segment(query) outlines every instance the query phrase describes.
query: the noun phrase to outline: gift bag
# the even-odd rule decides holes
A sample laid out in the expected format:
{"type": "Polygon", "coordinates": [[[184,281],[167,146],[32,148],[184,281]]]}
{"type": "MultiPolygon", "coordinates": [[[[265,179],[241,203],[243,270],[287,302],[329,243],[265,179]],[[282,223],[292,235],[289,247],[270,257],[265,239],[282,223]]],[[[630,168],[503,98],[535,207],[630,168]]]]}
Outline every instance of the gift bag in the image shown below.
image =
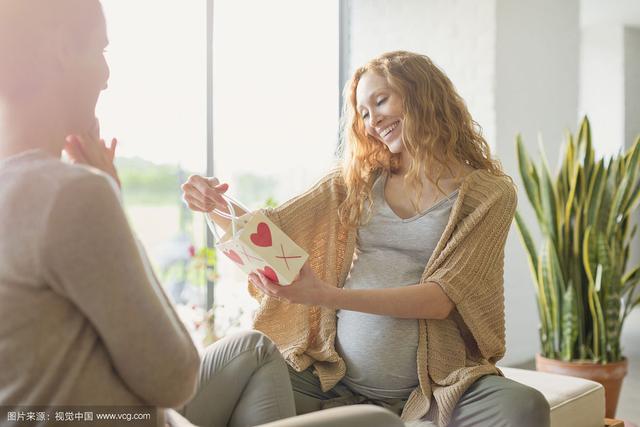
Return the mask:
{"type": "Polygon", "coordinates": [[[207,213],[205,216],[209,227],[216,238],[215,246],[219,251],[230,259],[247,274],[259,271],[272,281],[281,285],[288,285],[293,281],[308,258],[308,254],[275,225],[260,211],[251,212],[229,196],[223,194],[222,197],[226,200],[230,214],[217,210],[211,211],[229,220],[231,226],[225,234],[220,236],[216,226],[207,213]],[[243,208],[247,213],[240,217],[236,216],[233,203],[243,208]]]}

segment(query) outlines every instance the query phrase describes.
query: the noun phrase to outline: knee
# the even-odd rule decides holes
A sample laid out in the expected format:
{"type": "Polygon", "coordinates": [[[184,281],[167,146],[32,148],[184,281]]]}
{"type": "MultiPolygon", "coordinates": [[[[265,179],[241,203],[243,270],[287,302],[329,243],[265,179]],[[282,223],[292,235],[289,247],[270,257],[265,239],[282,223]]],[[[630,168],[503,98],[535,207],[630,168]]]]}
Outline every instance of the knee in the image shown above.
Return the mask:
{"type": "Polygon", "coordinates": [[[510,403],[506,405],[505,410],[506,421],[508,426],[525,426],[548,427],[550,424],[550,407],[548,402],[544,396],[537,390],[530,387],[523,387],[517,390],[512,390],[510,403]]]}
{"type": "Polygon", "coordinates": [[[259,357],[265,362],[273,359],[282,358],[281,354],[276,346],[271,339],[261,332],[254,330],[246,331],[240,333],[241,337],[251,349],[255,349],[259,357]]]}
{"type": "Polygon", "coordinates": [[[265,335],[261,332],[256,330],[248,330],[235,333],[225,338],[235,342],[240,346],[244,348],[253,348],[261,346],[268,348],[275,347],[271,340],[265,335]]]}
{"type": "Polygon", "coordinates": [[[390,411],[381,407],[368,404],[357,404],[327,409],[303,416],[308,418],[310,426],[356,426],[379,427],[404,427],[405,423],[396,415],[390,411]]]}
{"type": "Polygon", "coordinates": [[[257,330],[244,331],[230,335],[215,343],[206,350],[205,359],[208,353],[218,353],[223,352],[228,360],[232,359],[242,354],[253,354],[259,364],[265,364],[276,359],[282,359],[280,352],[272,341],[265,335],[257,330]]]}

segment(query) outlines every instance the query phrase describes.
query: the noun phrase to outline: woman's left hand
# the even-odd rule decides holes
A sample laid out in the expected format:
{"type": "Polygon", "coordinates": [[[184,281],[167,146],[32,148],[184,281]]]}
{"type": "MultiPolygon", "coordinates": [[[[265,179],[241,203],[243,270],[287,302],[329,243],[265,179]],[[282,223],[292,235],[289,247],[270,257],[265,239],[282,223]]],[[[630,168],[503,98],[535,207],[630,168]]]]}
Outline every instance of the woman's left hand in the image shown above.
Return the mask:
{"type": "Polygon", "coordinates": [[[104,140],[100,139],[98,135],[88,135],[70,135],[66,137],[66,143],[64,148],[68,155],[71,162],[91,166],[101,170],[111,176],[116,182],[119,188],[121,185],[118,174],[114,164],[115,153],[118,141],[114,138],[108,148],[104,140]]]}
{"type": "Polygon", "coordinates": [[[260,272],[256,272],[249,274],[249,280],[266,294],[277,299],[284,299],[292,303],[310,305],[326,305],[331,295],[336,289],[318,278],[311,268],[307,261],[303,266],[297,278],[289,285],[283,286],[273,282],[260,272]]]}

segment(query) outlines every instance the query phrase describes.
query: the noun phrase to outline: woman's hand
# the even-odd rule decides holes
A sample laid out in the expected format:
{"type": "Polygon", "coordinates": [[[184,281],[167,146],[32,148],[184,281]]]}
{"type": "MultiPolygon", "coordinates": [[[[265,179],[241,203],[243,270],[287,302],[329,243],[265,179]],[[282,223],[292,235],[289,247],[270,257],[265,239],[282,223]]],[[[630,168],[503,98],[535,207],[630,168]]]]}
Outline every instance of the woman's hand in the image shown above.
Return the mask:
{"type": "Polygon", "coordinates": [[[229,189],[228,183],[220,184],[218,178],[209,178],[198,175],[191,175],[188,179],[181,187],[183,192],[182,198],[190,209],[197,212],[210,212],[215,209],[225,212],[228,212],[227,204],[222,195],[229,189]]]}
{"type": "Polygon", "coordinates": [[[330,301],[339,290],[329,285],[325,282],[321,280],[315,275],[307,261],[303,266],[297,278],[288,286],[281,286],[271,281],[260,272],[254,272],[249,275],[249,280],[266,294],[279,299],[284,299],[292,303],[309,305],[330,306],[330,301]]]}
{"type": "Polygon", "coordinates": [[[104,140],[94,136],[86,135],[82,136],[78,135],[70,135],[66,137],[66,143],[64,149],[68,155],[71,162],[75,164],[82,164],[94,167],[110,175],[116,182],[119,188],[121,185],[114,163],[115,153],[118,141],[114,138],[108,148],[104,140]]]}

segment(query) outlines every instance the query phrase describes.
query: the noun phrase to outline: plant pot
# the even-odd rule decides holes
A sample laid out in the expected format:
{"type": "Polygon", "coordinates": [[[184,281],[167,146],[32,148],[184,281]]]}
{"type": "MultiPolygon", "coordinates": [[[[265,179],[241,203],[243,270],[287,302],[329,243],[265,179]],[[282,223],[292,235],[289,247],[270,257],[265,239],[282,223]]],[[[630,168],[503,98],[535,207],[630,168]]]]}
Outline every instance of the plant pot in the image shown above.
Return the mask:
{"type": "Polygon", "coordinates": [[[536,368],[538,371],[577,377],[595,381],[603,385],[605,390],[605,412],[607,418],[615,418],[615,414],[622,382],[627,373],[628,361],[624,357],[622,361],[603,364],[578,361],[574,361],[568,362],[544,357],[536,353],[536,368]]]}

